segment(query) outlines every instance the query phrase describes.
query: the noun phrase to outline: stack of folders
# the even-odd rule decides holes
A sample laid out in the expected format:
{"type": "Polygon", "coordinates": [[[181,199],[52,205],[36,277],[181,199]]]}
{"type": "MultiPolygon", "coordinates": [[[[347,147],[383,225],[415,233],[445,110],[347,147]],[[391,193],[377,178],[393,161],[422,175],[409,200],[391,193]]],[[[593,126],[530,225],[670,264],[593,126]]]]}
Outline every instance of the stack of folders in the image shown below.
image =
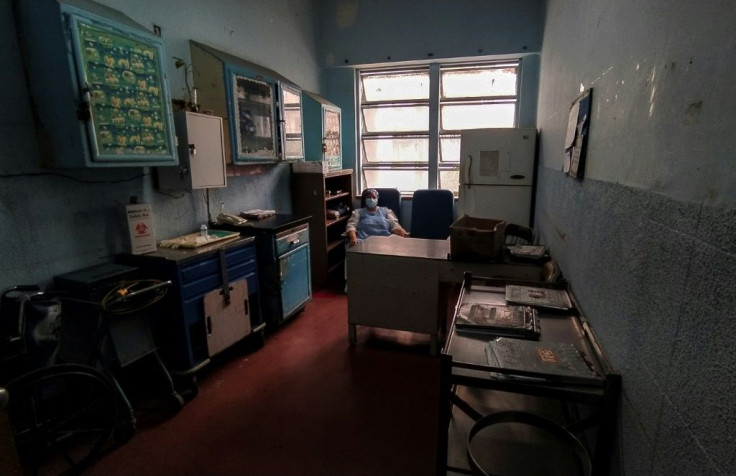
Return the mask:
{"type": "Polygon", "coordinates": [[[486,355],[490,366],[499,369],[504,369],[504,372],[490,372],[494,378],[552,384],[602,385],[604,381],[584,353],[570,343],[536,342],[501,337],[490,341],[486,345],[486,355]]]}
{"type": "Polygon", "coordinates": [[[539,307],[558,310],[569,310],[573,308],[572,302],[565,289],[556,289],[515,285],[506,285],[505,296],[507,302],[516,304],[539,307]]]}
{"type": "Polygon", "coordinates": [[[482,332],[498,336],[504,336],[538,340],[540,332],[539,320],[537,310],[527,306],[513,305],[509,306],[480,303],[464,303],[459,307],[455,322],[457,331],[482,332]]]}

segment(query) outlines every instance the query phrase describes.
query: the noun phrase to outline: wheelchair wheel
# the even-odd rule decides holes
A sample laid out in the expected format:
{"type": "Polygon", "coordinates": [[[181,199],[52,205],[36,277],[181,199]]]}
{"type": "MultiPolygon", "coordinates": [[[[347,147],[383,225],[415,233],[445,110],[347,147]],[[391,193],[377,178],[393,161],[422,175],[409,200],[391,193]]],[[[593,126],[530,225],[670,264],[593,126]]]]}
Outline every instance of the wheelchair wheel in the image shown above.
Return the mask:
{"type": "Polygon", "coordinates": [[[81,473],[101,452],[116,425],[118,404],[115,390],[108,378],[91,367],[75,364],[60,364],[36,370],[22,376],[7,385],[9,400],[7,410],[21,463],[33,474],[57,474],[69,475],[81,473]]]}

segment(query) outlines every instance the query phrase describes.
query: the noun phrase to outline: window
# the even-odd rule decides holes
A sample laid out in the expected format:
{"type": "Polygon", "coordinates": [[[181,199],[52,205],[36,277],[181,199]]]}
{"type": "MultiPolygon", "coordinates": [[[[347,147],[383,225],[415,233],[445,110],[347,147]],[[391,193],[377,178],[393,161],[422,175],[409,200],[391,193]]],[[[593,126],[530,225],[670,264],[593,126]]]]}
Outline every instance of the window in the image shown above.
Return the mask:
{"type": "Polygon", "coordinates": [[[360,164],[361,188],[374,187],[397,188],[405,194],[424,188],[442,188],[451,190],[457,195],[461,129],[511,127],[516,124],[518,96],[518,61],[498,63],[443,65],[434,64],[415,68],[371,70],[360,70],[360,164]]]}

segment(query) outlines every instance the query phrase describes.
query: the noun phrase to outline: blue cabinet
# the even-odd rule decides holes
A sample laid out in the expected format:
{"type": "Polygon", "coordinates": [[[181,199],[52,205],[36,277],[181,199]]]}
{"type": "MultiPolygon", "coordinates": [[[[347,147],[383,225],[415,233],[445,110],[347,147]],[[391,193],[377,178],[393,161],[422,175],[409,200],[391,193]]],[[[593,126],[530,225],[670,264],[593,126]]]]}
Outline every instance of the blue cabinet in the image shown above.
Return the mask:
{"type": "Polygon", "coordinates": [[[336,105],[316,94],[304,90],[303,95],[304,122],[305,128],[304,136],[305,150],[305,157],[307,161],[323,161],[327,163],[327,171],[342,170],[341,109],[336,105]]]}
{"type": "Polygon", "coordinates": [[[192,61],[195,86],[201,108],[223,118],[228,126],[225,131],[226,158],[230,164],[266,163],[287,160],[301,160],[304,156],[302,133],[302,105],[301,89],[278,73],[195,41],[190,41],[190,52],[192,61]]]}
{"type": "Polygon", "coordinates": [[[263,338],[264,325],[260,309],[260,287],[254,238],[249,237],[222,244],[215,244],[193,249],[170,249],[160,248],[155,252],[142,255],[122,255],[118,261],[138,267],[145,277],[171,280],[174,284],[165,304],[169,312],[158,322],[157,333],[167,365],[178,374],[194,373],[208,363],[210,358],[224,348],[252,334],[257,334],[259,339],[263,338]],[[231,301],[238,298],[240,290],[246,290],[245,303],[235,302],[244,315],[218,311],[227,308],[231,301]],[[208,311],[209,301],[214,301],[214,311],[208,311]],[[222,333],[228,341],[222,343],[222,333]],[[245,319],[249,322],[232,322],[245,319]]]}
{"type": "Polygon", "coordinates": [[[239,230],[255,237],[258,251],[258,260],[261,289],[261,300],[264,319],[270,329],[275,329],[297,313],[312,299],[312,289],[310,271],[310,246],[308,221],[311,217],[297,218],[290,215],[277,215],[271,218],[253,222],[253,226],[239,230]]]}

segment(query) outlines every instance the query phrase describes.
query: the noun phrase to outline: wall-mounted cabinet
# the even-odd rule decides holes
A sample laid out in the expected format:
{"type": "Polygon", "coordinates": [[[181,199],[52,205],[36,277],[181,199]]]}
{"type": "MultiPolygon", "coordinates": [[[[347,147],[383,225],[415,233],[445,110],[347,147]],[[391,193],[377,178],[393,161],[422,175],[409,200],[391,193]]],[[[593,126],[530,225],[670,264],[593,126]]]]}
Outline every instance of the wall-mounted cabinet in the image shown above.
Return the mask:
{"type": "Polygon", "coordinates": [[[178,110],[175,114],[175,124],[180,162],[178,167],[157,167],[158,187],[163,190],[182,191],[190,191],[194,189],[221,188],[227,186],[222,119],[220,117],[178,110]]]}
{"type": "Polygon", "coordinates": [[[194,83],[201,108],[223,118],[225,125],[226,161],[232,165],[271,162],[286,160],[298,160],[303,158],[301,89],[276,72],[191,40],[190,51],[193,69],[194,83]]]}
{"type": "Polygon", "coordinates": [[[327,163],[329,170],[342,170],[341,109],[336,105],[316,94],[304,90],[303,96],[305,132],[304,137],[306,161],[323,161],[327,163]]]}
{"type": "Polygon", "coordinates": [[[17,7],[18,27],[23,47],[32,101],[45,165],[61,167],[104,167],[177,165],[178,158],[175,146],[171,102],[164,61],[166,57],[162,40],[120,12],[87,0],[20,0],[17,7]]]}

